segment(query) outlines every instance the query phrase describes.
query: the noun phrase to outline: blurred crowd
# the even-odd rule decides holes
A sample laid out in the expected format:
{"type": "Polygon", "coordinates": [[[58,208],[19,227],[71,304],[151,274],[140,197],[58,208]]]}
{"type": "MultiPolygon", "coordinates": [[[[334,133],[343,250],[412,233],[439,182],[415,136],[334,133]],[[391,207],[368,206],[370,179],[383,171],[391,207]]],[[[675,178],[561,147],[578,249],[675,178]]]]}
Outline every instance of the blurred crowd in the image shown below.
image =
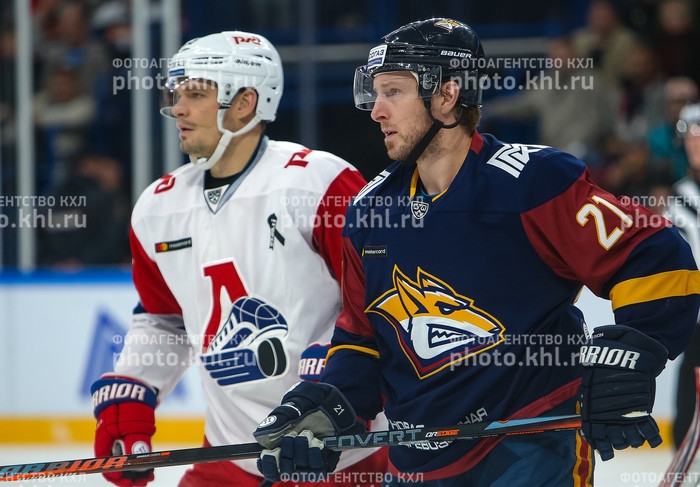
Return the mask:
{"type": "MultiPolygon", "coordinates": [[[[482,130],[505,136],[510,123],[532,135],[529,142],[549,145],[571,152],[588,164],[597,183],[614,193],[635,196],[668,194],[669,188],[687,173],[687,156],[675,128],[681,108],[697,100],[700,81],[700,0],[592,0],[587,4],[584,23],[549,36],[547,58],[562,60],[556,75],[562,85],[577,77],[579,85],[571,89],[524,89],[506,93],[486,93],[482,130]]],[[[114,76],[123,76],[124,64],[114,61],[131,57],[129,0],[33,0],[34,86],[33,115],[36,145],[37,193],[47,195],[87,195],[88,206],[81,210],[92,217],[88,228],[39,229],[39,264],[53,267],[129,263],[128,234],[130,206],[131,157],[130,90],[113,91],[114,76]]],[[[11,7],[0,8],[0,161],[16,161],[15,98],[14,76],[17,48],[11,7]]],[[[296,23],[296,2],[254,0],[246,11],[251,23],[231,28],[292,29],[296,23]]],[[[331,27],[353,29],[373,20],[367,16],[369,2],[336,9],[331,27]]],[[[5,195],[16,177],[14,164],[0,164],[0,188],[5,195]]],[[[502,10],[479,11],[479,23],[501,23],[502,10]]],[[[417,11],[418,2],[401,2],[405,15],[427,16],[426,11],[417,11]]],[[[462,20],[470,22],[467,6],[459,12],[448,12],[444,15],[466,15],[462,20]]],[[[559,12],[566,9],[559,2],[548,2],[559,12]]],[[[327,11],[336,2],[321,2],[327,11]]],[[[554,71],[533,75],[554,76],[554,71]]],[[[524,141],[518,133],[511,140],[524,141]]],[[[436,0],[433,10],[444,2],[436,0]]]]}
{"type": "MultiPolygon", "coordinates": [[[[130,207],[130,104],[128,89],[113,95],[111,78],[114,74],[114,60],[130,57],[130,22],[127,2],[119,0],[101,2],[74,0],[34,0],[32,4],[33,19],[34,69],[32,115],[35,129],[36,193],[45,196],[85,196],[86,205],[70,208],[74,218],[59,221],[75,222],[71,227],[43,225],[38,229],[38,264],[44,266],[78,267],[84,265],[126,264],[130,262],[128,239],[130,207]]],[[[0,155],[3,161],[16,160],[15,98],[16,38],[10,9],[0,13],[0,76],[0,155]]],[[[2,167],[3,194],[8,194],[16,175],[14,164],[4,163],[2,167]]],[[[52,222],[59,216],[52,208],[52,222]]]]}
{"type": "Polygon", "coordinates": [[[587,163],[596,182],[616,195],[641,196],[657,196],[641,200],[645,202],[663,202],[673,184],[687,174],[688,162],[683,143],[676,130],[679,113],[684,106],[698,101],[698,86],[700,82],[700,2],[691,0],[642,0],[617,2],[606,0],[592,0],[588,7],[585,26],[552,37],[548,42],[547,58],[559,61],[559,67],[539,74],[541,78],[557,78],[559,84],[551,89],[540,89],[538,84],[531,85],[531,89],[515,90],[484,103],[484,125],[496,132],[503,121],[522,120],[537,127],[530,135],[532,142],[553,146],[572,153],[587,163]]]}

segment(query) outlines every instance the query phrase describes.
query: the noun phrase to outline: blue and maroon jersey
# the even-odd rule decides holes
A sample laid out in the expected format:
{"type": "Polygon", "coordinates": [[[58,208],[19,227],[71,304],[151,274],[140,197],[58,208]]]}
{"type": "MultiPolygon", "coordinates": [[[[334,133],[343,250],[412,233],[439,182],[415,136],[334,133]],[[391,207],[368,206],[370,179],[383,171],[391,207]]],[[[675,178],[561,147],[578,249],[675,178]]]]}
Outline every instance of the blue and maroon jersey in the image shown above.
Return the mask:
{"type": "MultiPolygon", "coordinates": [[[[543,415],[576,397],[581,378],[576,356],[585,337],[584,317],[574,304],[583,285],[612,302],[616,322],[638,329],[666,346],[672,359],[681,353],[693,332],[700,305],[700,274],[688,246],[669,222],[641,206],[622,201],[591,182],[586,166],[573,156],[546,146],[506,144],[487,134],[475,133],[468,156],[449,188],[438,195],[422,195],[417,167],[395,163],[369,183],[348,207],[344,232],[343,309],[336,326],[323,381],[337,385],[366,420],[384,408],[391,427],[402,428],[424,425],[445,425],[543,415]]],[[[396,470],[425,473],[424,479],[449,477],[468,470],[500,440],[491,438],[478,441],[435,442],[391,448],[390,459],[396,470]]]]}

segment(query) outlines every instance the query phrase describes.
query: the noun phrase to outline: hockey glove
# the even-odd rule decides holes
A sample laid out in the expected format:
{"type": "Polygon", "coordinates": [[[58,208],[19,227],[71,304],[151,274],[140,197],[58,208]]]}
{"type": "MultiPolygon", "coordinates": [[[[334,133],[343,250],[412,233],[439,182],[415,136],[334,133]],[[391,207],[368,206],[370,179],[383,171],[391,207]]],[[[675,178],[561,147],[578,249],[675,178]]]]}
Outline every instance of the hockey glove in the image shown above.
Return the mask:
{"type": "Polygon", "coordinates": [[[258,461],[258,468],[265,478],[271,481],[280,481],[282,476],[289,476],[295,473],[312,474],[315,478],[332,472],[338,463],[340,452],[324,448],[322,437],[361,433],[365,431],[364,425],[357,419],[353,408],[339,390],[332,385],[324,383],[300,382],[287,392],[282,400],[282,404],[273,410],[260,424],[254,433],[255,439],[267,450],[263,450],[258,461]]]}
{"type": "Polygon", "coordinates": [[[299,376],[301,380],[308,381],[319,382],[323,371],[325,367],[325,362],[327,354],[330,348],[330,344],[323,344],[315,343],[310,345],[302,352],[299,367],[299,376]]]}
{"type": "MultiPolygon", "coordinates": [[[[96,457],[151,452],[151,438],[155,431],[154,411],[157,403],[157,394],[155,390],[135,379],[119,376],[105,375],[94,383],[91,388],[95,416],[97,420],[94,449],[96,457]]],[[[102,473],[107,480],[121,487],[143,487],[154,478],[153,468],[148,470],[102,473]]]]}
{"type": "Polygon", "coordinates": [[[652,448],[662,443],[657,425],[651,415],[655,397],[655,379],[664,369],[668,354],[664,346],[635,329],[620,325],[610,325],[596,328],[593,337],[581,349],[580,361],[583,366],[583,372],[580,399],[583,435],[590,445],[598,451],[603,462],[614,457],[613,449],[621,450],[630,446],[637,448],[647,441],[652,448]]]}

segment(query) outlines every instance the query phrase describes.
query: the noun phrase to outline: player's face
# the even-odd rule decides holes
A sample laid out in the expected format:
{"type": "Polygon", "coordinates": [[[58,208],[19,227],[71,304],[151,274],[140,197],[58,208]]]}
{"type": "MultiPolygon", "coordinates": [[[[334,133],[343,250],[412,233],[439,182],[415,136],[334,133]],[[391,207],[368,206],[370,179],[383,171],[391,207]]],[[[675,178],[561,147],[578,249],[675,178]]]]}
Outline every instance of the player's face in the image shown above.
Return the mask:
{"type": "Polygon", "coordinates": [[[687,133],[684,138],[684,144],[690,167],[696,172],[700,171],[700,124],[695,124],[690,126],[687,133]]]}
{"type": "Polygon", "coordinates": [[[172,109],[172,113],[177,119],[177,126],[179,130],[180,147],[183,152],[196,157],[210,157],[214,151],[221,136],[217,126],[217,111],[219,107],[217,100],[217,89],[214,84],[200,80],[190,80],[183,83],[176,88],[177,94],[177,102],[172,109]]]}
{"type": "Polygon", "coordinates": [[[425,108],[423,101],[418,94],[418,87],[416,78],[409,71],[399,71],[379,74],[374,79],[374,90],[377,95],[371,114],[373,120],[380,124],[389,157],[393,160],[405,160],[416,145],[430,127],[431,121],[425,108]]]}

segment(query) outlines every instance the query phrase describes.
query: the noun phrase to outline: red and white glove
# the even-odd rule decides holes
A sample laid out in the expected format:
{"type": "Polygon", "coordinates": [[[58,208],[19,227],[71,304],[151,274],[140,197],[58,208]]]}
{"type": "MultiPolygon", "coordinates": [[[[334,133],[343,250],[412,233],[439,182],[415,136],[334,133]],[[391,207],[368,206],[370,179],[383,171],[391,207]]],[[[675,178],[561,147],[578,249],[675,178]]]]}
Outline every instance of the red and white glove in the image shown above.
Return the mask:
{"type": "MultiPolygon", "coordinates": [[[[151,451],[151,438],[155,431],[155,419],[154,412],[157,402],[157,391],[134,378],[105,374],[91,386],[95,418],[97,422],[94,447],[96,457],[102,457],[125,454],[146,453],[151,451]]],[[[146,470],[102,473],[107,480],[121,487],[143,487],[154,478],[153,468],[146,470]]]]}

